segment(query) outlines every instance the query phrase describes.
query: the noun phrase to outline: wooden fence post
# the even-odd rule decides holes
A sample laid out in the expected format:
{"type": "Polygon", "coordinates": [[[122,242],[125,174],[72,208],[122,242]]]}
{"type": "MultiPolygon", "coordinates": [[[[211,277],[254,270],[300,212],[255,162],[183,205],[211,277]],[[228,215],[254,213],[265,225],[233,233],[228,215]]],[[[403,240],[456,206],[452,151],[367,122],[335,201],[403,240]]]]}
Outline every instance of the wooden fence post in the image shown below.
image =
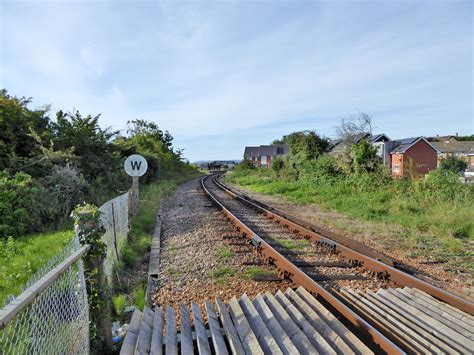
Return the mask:
{"type": "Polygon", "coordinates": [[[100,353],[102,351],[108,353],[112,348],[111,316],[110,295],[109,289],[105,277],[104,262],[106,255],[106,245],[102,242],[101,238],[104,233],[104,229],[100,226],[99,215],[100,213],[97,207],[89,204],[86,204],[77,206],[73,213],[75,231],[82,246],[88,244],[91,246],[89,252],[83,257],[86,280],[90,317],[90,326],[91,346],[100,353]]]}

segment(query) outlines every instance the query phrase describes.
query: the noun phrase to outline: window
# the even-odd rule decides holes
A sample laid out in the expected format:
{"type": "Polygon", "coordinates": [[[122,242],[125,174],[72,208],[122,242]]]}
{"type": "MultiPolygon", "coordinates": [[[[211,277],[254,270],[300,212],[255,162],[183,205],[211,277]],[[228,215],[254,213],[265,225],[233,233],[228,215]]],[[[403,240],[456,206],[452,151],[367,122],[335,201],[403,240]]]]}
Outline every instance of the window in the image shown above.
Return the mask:
{"type": "Polygon", "coordinates": [[[277,147],[277,155],[281,155],[284,154],[284,148],[282,147],[277,147]]]}
{"type": "Polygon", "coordinates": [[[392,170],[396,173],[400,172],[399,171],[399,164],[394,164],[394,169],[392,170]]]}

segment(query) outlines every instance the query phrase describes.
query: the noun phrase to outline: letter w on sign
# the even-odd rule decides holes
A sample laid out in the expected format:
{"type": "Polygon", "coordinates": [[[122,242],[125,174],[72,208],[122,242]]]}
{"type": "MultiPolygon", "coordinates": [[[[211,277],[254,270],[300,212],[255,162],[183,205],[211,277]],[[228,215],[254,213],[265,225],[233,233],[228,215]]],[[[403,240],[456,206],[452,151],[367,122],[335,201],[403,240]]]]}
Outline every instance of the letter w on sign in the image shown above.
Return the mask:
{"type": "Polygon", "coordinates": [[[142,162],[140,161],[132,161],[130,162],[131,164],[132,170],[140,170],[140,169],[142,162]]]}
{"type": "Polygon", "coordinates": [[[125,160],[124,164],[124,168],[127,174],[131,176],[138,177],[144,175],[147,170],[148,166],[146,159],[140,155],[136,154],[130,156],[125,160]]]}

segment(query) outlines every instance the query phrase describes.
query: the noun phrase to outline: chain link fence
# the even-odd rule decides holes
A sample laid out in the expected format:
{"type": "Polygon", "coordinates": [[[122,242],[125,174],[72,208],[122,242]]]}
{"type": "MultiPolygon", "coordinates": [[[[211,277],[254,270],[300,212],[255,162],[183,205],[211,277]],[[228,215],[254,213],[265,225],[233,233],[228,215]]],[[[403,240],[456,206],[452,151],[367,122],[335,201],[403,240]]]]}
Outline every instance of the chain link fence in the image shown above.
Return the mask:
{"type": "MultiPolygon", "coordinates": [[[[62,252],[53,258],[32,276],[23,287],[22,293],[18,297],[10,296],[5,302],[5,307],[0,310],[0,354],[89,354],[89,310],[84,273],[84,268],[81,257],[89,247],[81,246],[76,235],[62,252]]],[[[100,222],[105,231],[102,240],[107,245],[107,254],[104,264],[104,271],[108,284],[112,286],[114,264],[121,260],[120,248],[127,242],[129,227],[129,216],[134,216],[139,196],[132,191],[119,196],[105,203],[99,208],[100,214],[100,222]]]]}
{"type": "Polygon", "coordinates": [[[24,286],[22,294],[16,298],[10,297],[6,302],[5,308],[0,311],[0,354],[87,354],[89,350],[89,312],[84,274],[83,263],[80,257],[88,250],[81,246],[76,236],[64,249],[61,253],[52,259],[34,275],[24,286]]]}
{"type": "Polygon", "coordinates": [[[108,284],[112,286],[114,264],[121,260],[120,248],[126,243],[129,229],[129,191],[105,203],[99,207],[101,224],[105,229],[105,233],[102,238],[102,241],[107,245],[107,254],[106,259],[104,262],[104,268],[108,284]]]}

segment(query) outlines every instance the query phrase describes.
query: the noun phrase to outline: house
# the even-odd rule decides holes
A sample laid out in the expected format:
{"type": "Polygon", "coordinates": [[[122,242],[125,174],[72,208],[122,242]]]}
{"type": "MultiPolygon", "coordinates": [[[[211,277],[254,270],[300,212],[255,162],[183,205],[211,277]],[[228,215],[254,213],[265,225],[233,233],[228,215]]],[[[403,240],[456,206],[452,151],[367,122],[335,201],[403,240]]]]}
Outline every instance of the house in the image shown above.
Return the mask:
{"type": "Polygon", "coordinates": [[[431,144],[439,150],[438,159],[438,165],[442,158],[452,155],[465,160],[468,165],[468,168],[474,168],[474,141],[458,141],[455,136],[450,136],[446,137],[435,137],[431,138],[431,144]]]}
{"type": "Polygon", "coordinates": [[[428,140],[423,137],[415,137],[413,138],[409,138],[396,140],[391,142],[395,147],[390,152],[390,169],[392,176],[399,177],[405,176],[411,172],[422,176],[437,168],[439,150],[434,146],[428,140]]]}
{"type": "Polygon", "coordinates": [[[245,147],[244,154],[244,159],[250,161],[254,166],[259,167],[264,167],[269,168],[273,159],[277,157],[283,157],[289,153],[289,149],[288,145],[284,144],[277,145],[261,145],[258,147],[245,147]]]}

